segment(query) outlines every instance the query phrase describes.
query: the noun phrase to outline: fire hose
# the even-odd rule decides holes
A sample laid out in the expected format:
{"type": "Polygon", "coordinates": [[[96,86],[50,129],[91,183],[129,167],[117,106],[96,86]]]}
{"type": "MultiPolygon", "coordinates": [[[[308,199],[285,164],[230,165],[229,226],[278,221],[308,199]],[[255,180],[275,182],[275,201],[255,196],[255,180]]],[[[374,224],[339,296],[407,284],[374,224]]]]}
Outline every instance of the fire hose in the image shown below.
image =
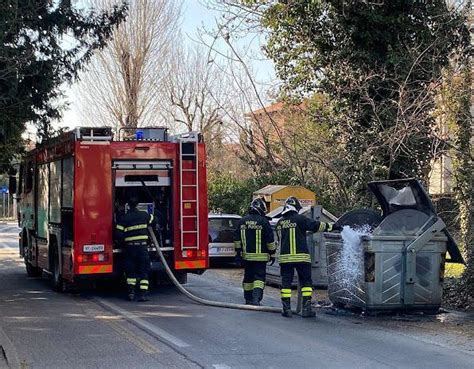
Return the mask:
{"type": "Polygon", "coordinates": [[[178,281],[174,275],[165,258],[162,252],[152,227],[148,227],[148,230],[151,237],[152,241],[156,248],[159,257],[165,268],[167,274],[171,280],[178,290],[191,300],[200,304],[216,307],[244,310],[257,311],[269,312],[276,313],[281,313],[281,309],[276,307],[262,306],[248,305],[215,301],[205,299],[194,295],[182,286],[178,281]]]}

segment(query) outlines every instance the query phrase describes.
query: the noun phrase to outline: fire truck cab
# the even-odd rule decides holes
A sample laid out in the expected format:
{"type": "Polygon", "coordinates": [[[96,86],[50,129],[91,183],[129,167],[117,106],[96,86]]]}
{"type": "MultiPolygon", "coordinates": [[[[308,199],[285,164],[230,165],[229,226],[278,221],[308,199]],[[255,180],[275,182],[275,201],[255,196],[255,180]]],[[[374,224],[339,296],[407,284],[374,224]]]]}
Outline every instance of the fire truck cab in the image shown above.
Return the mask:
{"type": "MultiPolygon", "coordinates": [[[[157,220],[156,234],[160,247],[178,279],[185,283],[187,272],[202,273],[208,266],[208,223],[205,148],[200,134],[193,132],[170,137],[166,128],[154,127],[119,132],[118,139],[114,140],[111,127],[81,127],[45,142],[27,154],[20,167],[17,193],[20,234],[20,254],[23,255],[28,275],[39,275],[44,271],[52,276],[54,290],[62,291],[79,281],[115,277],[123,274],[123,259],[122,246],[113,238],[116,219],[128,210],[127,200],[132,193],[139,198],[139,208],[153,214],[157,220]]],[[[154,245],[149,244],[149,249],[154,275],[164,270],[154,245]]]]}

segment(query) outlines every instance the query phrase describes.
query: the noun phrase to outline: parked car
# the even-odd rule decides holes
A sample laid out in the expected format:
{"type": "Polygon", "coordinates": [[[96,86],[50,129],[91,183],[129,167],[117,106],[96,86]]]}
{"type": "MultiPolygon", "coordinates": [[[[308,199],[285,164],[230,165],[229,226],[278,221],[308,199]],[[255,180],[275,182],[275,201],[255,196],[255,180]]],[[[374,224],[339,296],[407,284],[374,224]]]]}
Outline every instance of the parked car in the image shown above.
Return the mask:
{"type": "Polygon", "coordinates": [[[234,233],[237,227],[237,224],[241,217],[235,214],[218,214],[210,213],[208,217],[209,221],[209,254],[210,260],[219,261],[232,261],[235,257],[236,254],[233,241],[234,237],[234,233]]]}

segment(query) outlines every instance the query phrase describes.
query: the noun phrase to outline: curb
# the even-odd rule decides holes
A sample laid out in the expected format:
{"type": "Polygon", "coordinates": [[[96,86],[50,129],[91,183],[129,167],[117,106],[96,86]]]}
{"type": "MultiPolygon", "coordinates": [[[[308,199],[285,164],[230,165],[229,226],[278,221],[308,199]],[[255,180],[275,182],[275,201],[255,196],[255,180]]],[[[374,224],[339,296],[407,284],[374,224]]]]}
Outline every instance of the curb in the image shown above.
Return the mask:
{"type": "Polygon", "coordinates": [[[21,369],[20,363],[17,352],[14,346],[6,334],[0,326],[0,347],[2,348],[7,364],[7,368],[12,369],[21,369]]]}

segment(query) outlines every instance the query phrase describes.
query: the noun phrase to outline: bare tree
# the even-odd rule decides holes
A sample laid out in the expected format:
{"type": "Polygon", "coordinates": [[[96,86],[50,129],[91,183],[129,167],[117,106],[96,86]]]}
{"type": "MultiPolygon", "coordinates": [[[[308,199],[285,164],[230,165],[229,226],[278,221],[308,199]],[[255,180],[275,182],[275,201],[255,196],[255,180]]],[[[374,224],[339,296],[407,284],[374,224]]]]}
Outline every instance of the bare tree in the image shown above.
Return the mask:
{"type": "MultiPolygon", "coordinates": [[[[180,127],[190,131],[198,131],[206,135],[211,135],[222,124],[221,109],[227,97],[227,87],[222,80],[225,76],[214,62],[209,52],[198,45],[193,45],[189,47],[184,46],[175,48],[170,65],[171,72],[163,82],[162,113],[171,117],[176,128],[180,127]]],[[[180,46],[185,44],[181,41],[180,46]]]]}
{"type": "MultiPolygon", "coordinates": [[[[112,125],[116,127],[135,127],[139,125],[157,124],[156,119],[159,106],[157,102],[164,76],[170,74],[168,59],[178,33],[182,1],[154,0],[131,0],[129,6],[129,18],[114,33],[113,40],[107,48],[97,53],[88,71],[83,77],[78,89],[82,119],[93,125],[112,125]]],[[[98,8],[109,8],[120,0],[90,0],[92,6],[98,8]]]]}
{"type": "MultiPolygon", "coordinates": [[[[163,120],[168,121],[175,131],[198,131],[203,134],[205,139],[208,159],[208,168],[212,171],[218,171],[227,165],[224,158],[229,156],[229,139],[233,131],[233,122],[225,117],[225,113],[233,104],[234,91],[225,67],[219,64],[214,55],[200,45],[195,43],[188,47],[184,46],[175,49],[171,63],[171,72],[164,81],[160,101],[163,120]]],[[[178,44],[185,45],[184,41],[178,44]]]]}
{"type": "Polygon", "coordinates": [[[262,11],[266,5],[259,2],[242,6],[237,2],[230,0],[210,0],[205,3],[209,9],[220,12],[221,16],[213,29],[202,29],[199,40],[202,44],[221,61],[221,65],[226,65],[227,83],[232,86],[233,91],[231,103],[225,106],[220,106],[223,116],[238,134],[238,142],[240,142],[240,154],[243,160],[259,173],[270,173],[277,170],[295,168],[297,157],[291,153],[290,147],[286,142],[282,128],[267,109],[269,102],[268,91],[275,87],[278,81],[262,82],[253,67],[254,63],[265,59],[262,54],[257,51],[259,43],[261,47],[265,31],[260,22],[262,11]]]}

